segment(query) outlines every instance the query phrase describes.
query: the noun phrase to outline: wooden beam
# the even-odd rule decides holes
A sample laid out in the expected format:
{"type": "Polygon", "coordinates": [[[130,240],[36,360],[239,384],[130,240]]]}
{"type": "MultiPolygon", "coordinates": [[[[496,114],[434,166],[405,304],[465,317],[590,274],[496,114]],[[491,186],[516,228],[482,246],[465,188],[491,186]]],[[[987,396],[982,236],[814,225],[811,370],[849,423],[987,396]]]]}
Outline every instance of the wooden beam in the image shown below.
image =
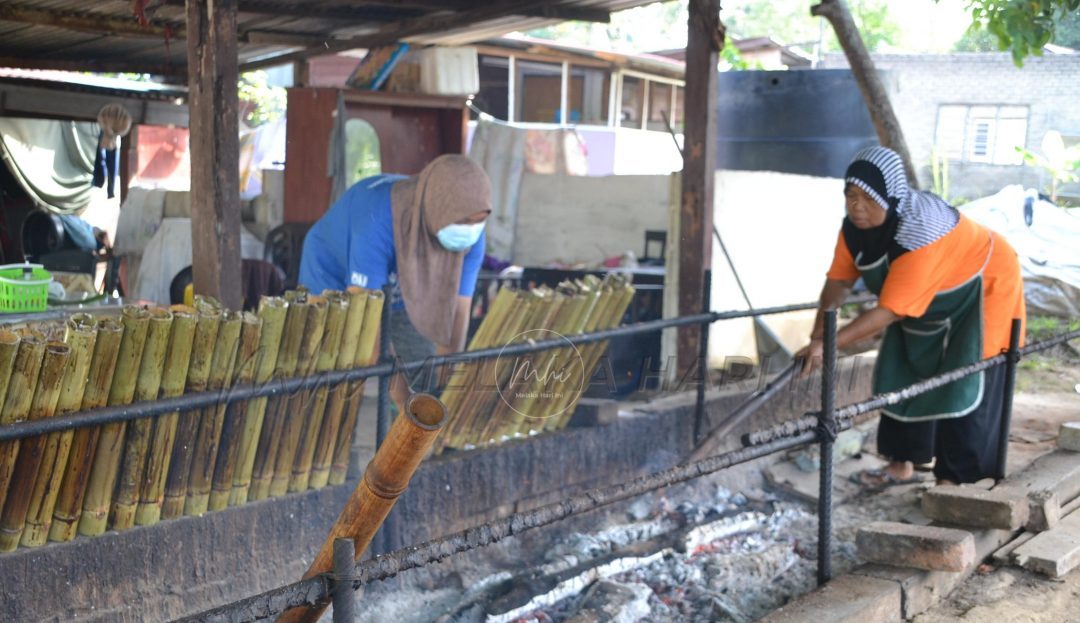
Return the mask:
{"type": "Polygon", "coordinates": [[[134,16],[121,17],[88,11],[74,11],[37,8],[29,5],[4,3],[0,5],[0,20],[99,34],[125,36],[181,39],[186,37],[186,27],[182,24],[152,20],[145,26],[140,24],[134,16]]]}
{"type": "Polygon", "coordinates": [[[242,309],[240,235],[238,113],[238,66],[236,30],[237,0],[187,0],[187,22],[190,35],[187,44],[188,65],[190,69],[189,90],[191,185],[190,195],[192,226],[193,281],[195,292],[216,297],[229,309],[242,309]]]}
{"type": "Polygon", "coordinates": [[[380,27],[370,34],[353,37],[329,40],[307,49],[263,59],[245,64],[242,69],[246,71],[289,63],[311,56],[334,53],[357,48],[370,48],[387,45],[419,35],[456,30],[460,28],[513,15],[523,15],[530,11],[537,10],[549,3],[542,0],[513,1],[507,0],[495,0],[477,8],[456,12],[442,12],[411,19],[398,20],[380,27]]]}
{"type": "MultiPolygon", "coordinates": [[[[707,310],[709,305],[704,296],[706,270],[710,267],[713,234],[714,190],[716,171],[715,161],[717,134],[717,72],[718,52],[723,48],[724,30],[719,18],[720,0],[690,0],[686,62],[684,108],[684,161],[681,183],[680,236],[680,254],[678,274],[678,315],[696,314],[707,310]]],[[[698,358],[700,327],[686,327],[678,331],[677,361],[680,377],[694,366],[698,358]]]]}
{"type": "Polygon", "coordinates": [[[527,17],[533,17],[551,19],[563,21],[577,21],[599,23],[610,23],[610,14],[607,10],[584,7],[557,5],[546,5],[524,11],[518,14],[527,17]]]}

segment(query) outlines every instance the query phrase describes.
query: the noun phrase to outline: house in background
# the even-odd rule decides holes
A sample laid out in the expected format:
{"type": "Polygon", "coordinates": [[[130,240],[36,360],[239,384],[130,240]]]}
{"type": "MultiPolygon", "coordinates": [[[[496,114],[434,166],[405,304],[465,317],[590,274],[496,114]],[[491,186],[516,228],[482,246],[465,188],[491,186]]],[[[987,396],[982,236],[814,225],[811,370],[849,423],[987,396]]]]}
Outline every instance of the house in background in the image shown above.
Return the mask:
{"type": "MultiPolygon", "coordinates": [[[[1023,164],[1017,145],[1039,154],[1044,136],[1052,129],[1061,133],[1067,145],[1080,143],[1080,108],[1077,104],[1077,86],[1080,82],[1080,54],[1061,48],[1046,50],[1043,56],[1026,58],[1023,68],[1016,67],[1008,53],[898,54],[874,54],[874,63],[883,73],[923,188],[932,188],[931,162],[935,153],[948,159],[949,199],[973,199],[995,193],[1010,183],[1046,191],[1051,183],[1046,171],[1023,164]]],[[[843,54],[828,54],[821,65],[825,68],[845,68],[849,66],[843,54]]],[[[1072,184],[1059,189],[1059,195],[1074,202],[1080,199],[1080,185],[1072,184]]]]}

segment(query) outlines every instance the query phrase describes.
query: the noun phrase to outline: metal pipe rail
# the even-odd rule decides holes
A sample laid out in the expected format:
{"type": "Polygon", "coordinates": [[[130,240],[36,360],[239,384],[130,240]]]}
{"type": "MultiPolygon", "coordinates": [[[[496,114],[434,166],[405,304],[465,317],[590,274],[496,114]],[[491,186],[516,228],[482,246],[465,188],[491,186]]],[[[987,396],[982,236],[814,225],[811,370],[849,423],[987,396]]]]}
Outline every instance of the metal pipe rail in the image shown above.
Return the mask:
{"type": "MultiPolygon", "coordinates": [[[[567,341],[576,345],[598,342],[617,337],[633,335],[692,325],[706,325],[717,321],[814,309],[818,303],[799,304],[746,310],[715,312],[643,322],[587,333],[529,343],[510,344],[504,347],[480,349],[449,355],[436,356],[426,360],[403,363],[383,362],[371,366],[333,371],[307,377],[274,380],[262,385],[238,385],[227,390],[190,393],[175,397],[75,412],[60,416],[0,426],[0,442],[36,436],[60,431],[152,417],[179,411],[184,418],[189,411],[261,397],[275,396],[376,377],[387,377],[398,372],[411,372],[429,366],[438,367],[472,362],[504,356],[511,356],[564,347],[567,341]]],[[[849,301],[853,303],[865,302],[872,299],[863,297],[849,301]]]]}
{"type": "MultiPolygon", "coordinates": [[[[828,405],[823,413],[809,414],[801,419],[757,431],[744,438],[745,447],[618,484],[596,488],[530,511],[518,513],[447,536],[393,551],[356,564],[354,569],[353,588],[390,578],[405,570],[422,567],[460,553],[488,545],[535,528],[672,485],[684,482],[779,452],[817,442],[829,441],[837,433],[851,428],[857,415],[902,401],[963,377],[1005,363],[1008,352],[906,387],[837,409],[830,415],[828,405]]],[[[265,619],[296,606],[328,601],[332,598],[334,585],[332,574],[323,574],[180,619],[178,623],[243,623],[265,619]]],[[[1080,337],[1080,331],[1072,331],[1019,349],[1014,356],[1031,354],[1080,337]]],[[[830,344],[833,351],[826,359],[826,366],[835,368],[835,322],[829,322],[830,344]]],[[[819,553],[819,580],[828,580],[828,553],[819,553]]],[[[822,392],[826,397],[833,389],[828,385],[834,374],[823,374],[822,392]]],[[[821,534],[830,535],[830,517],[820,517],[825,523],[821,534]]],[[[831,478],[822,477],[822,490],[831,490],[831,478]]],[[[831,515],[831,505],[825,505],[822,512],[831,515]]]]}

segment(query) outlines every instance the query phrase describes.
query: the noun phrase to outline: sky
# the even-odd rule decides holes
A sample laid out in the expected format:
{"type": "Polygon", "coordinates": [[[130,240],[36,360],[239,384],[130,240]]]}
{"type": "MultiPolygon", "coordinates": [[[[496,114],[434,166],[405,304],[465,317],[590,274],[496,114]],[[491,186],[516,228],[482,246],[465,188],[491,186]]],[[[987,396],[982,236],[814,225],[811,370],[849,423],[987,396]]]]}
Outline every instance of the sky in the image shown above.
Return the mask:
{"type": "MultiPolygon", "coordinates": [[[[641,52],[686,47],[686,0],[666,3],[656,3],[612,14],[611,24],[569,24],[551,29],[568,42],[627,52],[641,52]],[[613,31],[617,37],[611,39],[613,31]]],[[[888,2],[888,13],[900,32],[896,48],[882,51],[909,52],[948,52],[970,24],[970,17],[965,8],[966,0],[902,0],[888,2]]],[[[739,37],[772,35],[785,43],[800,43],[789,39],[798,38],[816,40],[819,30],[819,19],[809,15],[809,8],[816,0],[724,0],[720,18],[730,25],[737,23],[739,16],[763,12],[785,17],[772,17],[772,21],[784,20],[780,26],[787,36],[774,32],[742,32],[732,29],[739,37]]]]}

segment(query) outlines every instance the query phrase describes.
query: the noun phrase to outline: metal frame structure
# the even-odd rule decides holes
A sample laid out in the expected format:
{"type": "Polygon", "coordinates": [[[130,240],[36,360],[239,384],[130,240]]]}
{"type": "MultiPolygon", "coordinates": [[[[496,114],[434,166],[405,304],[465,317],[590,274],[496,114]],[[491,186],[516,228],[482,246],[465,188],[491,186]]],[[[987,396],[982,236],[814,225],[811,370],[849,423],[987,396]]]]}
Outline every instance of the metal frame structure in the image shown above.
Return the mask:
{"type": "MultiPolygon", "coordinates": [[[[266,619],[295,606],[329,600],[336,594],[341,599],[344,584],[352,589],[477,548],[544,525],[776,453],[817,442],[822,447],[819,500],[818,581],[822,584],[831,580],[832,444],[838,433],[853,426],[856,417],[999,365],[1007,364],[1002,436],[1007,441],[1017,360],[1023,356],[1080,338],[1079,329],[1019,349],[1020,322],[1013,322],[1010,349],[1001,354],[894,391],[838,408],[834,405],[836,385],[836,310],[826,311],[825,350],[821,377],[822,409],[801,418],[744,435],[742,448],[614,485],[597,488],[533,510],[518,513],[447,536],[375,556],[354,566],[350,574],[339,564],[333,572],[281,587],[182,619],[186,623],[221,621],[232,623],[266,619]]],[[[380,442],[389,426],[389,382],[392,375],[429,365],[438,367],[564,347],[562,339],[484,349],[397,365],[389,360],[389,321],[384,312],[379,363],[372,366],[332,372],[318,377],[296,378],[261,386],[241,386],[226,392],[204,392],[123,407],[112,407],[0,427],[0,442],[64,430],[144,418],[180,410],[183,418],[202,407],[375,377],[380,383],[377,438],[380,442]]],[[[746,311],[714,312],[634,324],[565,338],[575,344],[593,343],[618,336],[639,334],[678,327],[699,326],[705,336],[707,327],[717,321],[816,308],[816,302],[746,311]]],[[[695,419],[704,423],[704,378],[698,389],[695,419]]],[[[999,460],[1004,464],[1005,444],[999,450],[999,460]]],[[[702,339],[700,353],[704,356],[708,344],[702,339]]],[[[997,477],[1005,476],[1002,465],[997,477]]]]}

